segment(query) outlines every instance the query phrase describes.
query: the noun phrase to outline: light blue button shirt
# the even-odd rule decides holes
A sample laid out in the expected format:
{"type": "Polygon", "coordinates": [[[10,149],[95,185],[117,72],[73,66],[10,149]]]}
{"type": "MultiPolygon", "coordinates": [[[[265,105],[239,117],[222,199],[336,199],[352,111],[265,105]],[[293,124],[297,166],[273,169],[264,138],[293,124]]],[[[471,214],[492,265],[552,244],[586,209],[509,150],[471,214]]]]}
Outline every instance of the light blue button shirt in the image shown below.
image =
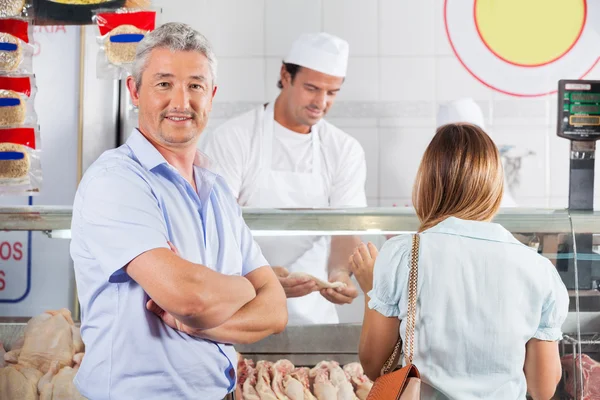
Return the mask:
{"type": "MultiPolygon", "coordinates": [[[[414,356],[413,362],[419,369],[424,386],[422,392],[422,399],[526,399],[526,380],[523,372],[526,342],[533,338],[554,341],[561,339],[561,327],[567,315],[569,300],[566,288],[552,263],[516,240],[508,231],[498,224],[462,220],[451,217],[421,234],[418,271],[418,293],[414,356]]],[[[402,235],[387,241],[381,249],[374,268],[374,281],[368,306],[386,316],[401,318],[400,336],[405,339],[408,293],[407,289],[412,235],[402,235]]]]}
{"type": "Polygon", "coordinates": [[[205,169],[205,157],[197,154],[194,171],[198,192],[169,164],[150,142],[135,130],[125,145],[104,153],[86,172],[77,191],[73,211],[71,253],[74,263],[82,319],[81,332],[87,351],[75,379],[76,386],[84,396],[92,400],[149,399],[221,399],[234,388],[235,380],[236,353],[232,345],[218,344],[189,336],[168,327],[158,317],[144,309],[148,298],[143,289],[121,269],[144,251],[159,248],[168,248],[168,239],[177,247],[182,257],[191,262],[205,265],[223,274],[244,275],[267,263],[253,239],[241,215],[241,211],[222,178],[205,169]]]}

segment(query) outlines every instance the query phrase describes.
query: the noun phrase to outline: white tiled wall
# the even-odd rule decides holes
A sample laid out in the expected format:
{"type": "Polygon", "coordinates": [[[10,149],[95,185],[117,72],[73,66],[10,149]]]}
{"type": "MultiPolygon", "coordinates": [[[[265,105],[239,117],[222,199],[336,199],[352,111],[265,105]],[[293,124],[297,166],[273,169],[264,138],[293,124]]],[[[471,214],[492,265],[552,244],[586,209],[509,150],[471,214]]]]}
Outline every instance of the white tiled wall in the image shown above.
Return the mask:
{"type": "Polygon", "coordinates": [[[379,21],[378,16],[378,1],[350,0],[323,0],[323,24],[321,29],[344,38],[349,42],[350,48],[353,56],[378,56],[379,38],[378,25],[379,21]]]}
{"type": "MultiPolygon", "coordinates": [[[[345,38],[350,44],[350,56],[347,80],[328,119],[359,140],[365,149],[368,168],[367,195],[372,206],[410,205],[412,182],[422,153],[434,133],[437,104],[462,97],[472,97],[480,104],[486,118],[487,130],[499,146],[513,146],[512,154],[533,154],[522,157],[519,175],[520,184],[512,192],[519,205],[540,207],[563,207],[567,205],[569,142],[556,136],[556,96],[520,98],[499,93],[479,82],[463,67],[454,54],[447,39],[443,15],[444,0],[397,1],[388,0],[155,0],[156,5],[163,7],[163,21],[181,21],[189,23],[206,35],[213,44],[219,60],[219,90],[215,101],[221,108],[209,128],[213,128],[230,114],[227,107],[243,110],[265,101],[272,101],[279,94],[276,85],[282,60],[293,40],[302,32],[327,31],[345,38]]],[[[597,166],[597,197],[600,202],[600,166],[597,166]]],[[[600,79],[600,65],[588,77],[600,79]]]]}
{"type": "Polygon", "coordinates": [[[265,0],[264,8],[265,16],[265,55],[278,57],[280,62],[282,57],[286,54],[292,42],[302,33],[309,32],[320,31],[322,27],[323,5],[321,0],[265,0]]]}
{"type": "Polygon", "coordinates": [[[435,54],[435,17],[432,11],[436,0],[420,0],[415,2],[391,0],[379,0],[380,56],[430,56],[435,54]],[[418,32],[414,30],[415,26],[419,27],[418,32]],[[411,38],[405,41],[401,38],[411,38]]]}

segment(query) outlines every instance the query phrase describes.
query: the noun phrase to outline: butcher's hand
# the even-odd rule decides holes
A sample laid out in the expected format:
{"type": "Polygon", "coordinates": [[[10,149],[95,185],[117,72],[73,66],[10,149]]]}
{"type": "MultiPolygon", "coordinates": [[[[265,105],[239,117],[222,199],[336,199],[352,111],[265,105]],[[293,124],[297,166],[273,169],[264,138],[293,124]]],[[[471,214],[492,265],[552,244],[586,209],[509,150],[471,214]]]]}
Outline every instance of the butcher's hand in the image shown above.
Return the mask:
{"type": "Polygon", "coordinates": [[[290,273],[286,268],[277,266],[272,268],[284,290],[287,298],[302,297],[318,290],[317,283],[307,277],[288,277],[290,273]]]}
{"type": "Polygon", "coordinates": [[[375,261],[378,255],[378,250],[370,241],[366,246],[363,242],[357,247],[352,255],[351,255],[349,260],[352,272],[355,276],[358,283],[364,293],[368,293],[373,288],[373,273],[375,261]]]}
{"type": "Polygon", "coordinates": [[[346,286],[341,288],[333,289],[330,288],[321,290],[320,292],[323,297],[334,304],[350,304],[358,296],[358,292],[348,272],[344,270],[330,272],[329,278],[329,282],[341,282],[346,284],[346,286]]]}

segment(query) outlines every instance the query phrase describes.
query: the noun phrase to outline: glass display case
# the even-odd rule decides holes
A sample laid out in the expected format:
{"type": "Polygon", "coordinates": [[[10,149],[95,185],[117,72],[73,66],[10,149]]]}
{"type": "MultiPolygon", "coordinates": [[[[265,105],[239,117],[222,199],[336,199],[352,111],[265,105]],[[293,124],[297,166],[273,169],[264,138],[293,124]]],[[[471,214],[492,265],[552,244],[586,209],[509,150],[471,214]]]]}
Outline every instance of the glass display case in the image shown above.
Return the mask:
{"type": "MultiPolygon", "coordinates": [[[[600,353],[600,212],[572,212],[564,210],[507,209],[496,215],[495,221],[514,234],[517,239],[550,260],[557,268],[570,293],[570,313],[563,327],[565,337],[561,344],[565,379],[556,395],[568,398],[568,393],[578,393],[578,398],[582,398],[585,385],[586,367],[578,355],[583,353],[597,359],[600,353]]],[[[392,235],[415,232],[418,227],[418,220],[412,208],[314,209],[247,209],[243,210],[244,219],[255,236],[356,235],[379,244],[392,235]]],[[[296,365],[311,366],[324,359],[337,361],[344,364],[357,360],[357,344],[360,331],[360,319],[353,322],[329,325],[290,327],[280,334],[251,345],[237,346],[238,351],[248,358],[275,361],[286,357],[296,365]]],[[[56,240],[68,240],[70,236],[71,208],[59,207],[33,207],[0,207],[0,229],[11,231],[39,231],[56,240]]],[[[22,318],[0,318],[0,340],[8,347],[22,335],[28,316],[22,318]]],[[[362,308],[356,312],[362,316],[362,308]]],[[[75,317],[78,312],[74,304],[75,317]]]]}

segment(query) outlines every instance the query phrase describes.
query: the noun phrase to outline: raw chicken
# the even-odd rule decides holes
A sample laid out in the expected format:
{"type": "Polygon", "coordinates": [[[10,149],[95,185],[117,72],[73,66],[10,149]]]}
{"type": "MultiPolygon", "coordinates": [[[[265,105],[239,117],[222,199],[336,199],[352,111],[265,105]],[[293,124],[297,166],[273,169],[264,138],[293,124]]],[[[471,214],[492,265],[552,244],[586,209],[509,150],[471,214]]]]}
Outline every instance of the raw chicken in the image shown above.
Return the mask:
{"type": "Polygon", "coordinates": [[[329,288],[334,289],[346,287],[346,284],[338,281],[334,282],[327,282],[320,279],[312,275],[302,272],[293,272],[288,275],[289,278],[308,278],[315,282],[320,290],[329,288]]]}
{"type": "MultiPolygon", "coordinates": [[[[297,368],[289,375],[297,381],[302,385],[303,393],[303,399],[306,400],[316,400],[316,399],[311,392],[310,389],[309,368],[297,368]]],[[[284,381],[284,385],[290,386],[291,382],[286,384],[284,381]]],[[[291,397],[289,393],[288,392],[288,396],[291,397]]]]}
{"type": "MultiPolygon", "coordinates": [[[[282,386],[285,394],[285,399],[294,400],[305,400],[305,394],[303,385],[297,380],[288,374],[284,378],[282,382],[282,386]]],[[[284,400],[284,397],[280,398],[284,400]]]]}
{"type": "Polygon", "coordinates": [[[0,369],[0,399],[5,400],[38,400],[38,389],[37,384],[43,374],[35,368],[28,368],[18,364],[10,365],[4,368],[0,369]]]}
{"type": "Polygon", "coordinates": [[[266,361],[262,360],[257,362],[256,383],[255,388],[261,400],[278,400],[277,397],[271,388],[272,372],[273,363],[266,361]]]}
{"type": "Polygon", "coordinates": [[[70,328],[72,329],[73,341],[73,349],[75,354],[84,352],[84,344],[81,335],[80,328],[74,325],[70,328]]]}
{"type": "Polygon", "coordinates": [[[356,363],[351,363],[344,366],[343,370],[349,375],[355,390],[356,396],[361,400],[366,400],[367,397],[374,383],[364,374],[364,371],[360,363],[354,362],[356,363]]]}
{"type": "Polygon", "coordinates": [[[358,363],[351,363],[341,368],[339,363],[335,361],[322,361],[311,369],[305,367],[295,368],[291,361],[284,359],[278,361],[274,364],[267,361],[259,361],[254,369],[254,362],[238,355],[238,388],[242,399],[251,400],[365,400],[373,384],[364,373],[362,366],[358,363]],[[313,382],[311,393],[311,377],[313,382]]]}
{"type": "Polygon", "coordinates": [[[81,365],[84,355],[84,353],[78,353],[73,356],[73,361],[75,365],[77,367],[81,365]]]}
{"type": "Polygon", "coordinates": [[[330,380],[334,386],[338,388],[338,400],[359,400],[355,395],[353,387],[349,377],[340,366],[338,362],[332,361],[326,363],[330,373],[329,376],[330,380]]]}
{"type": "Polygon", "coordinates": [[[305,367],[299,367],[301,368],[296,368],[292,374],[291,375],[306,387],[310,389],[310,380],[309,373],[310,369],[305,367]]]}
{"type": "Polygon", "coordinates": [[[6,366],[6,361],[5,363],[4,357],[6,353],[3,343],[0,340],[0,368],[2,368],[6,366]]]}
{"type": "Polygon", "coordinates": [[[54,360],[49,370],[40,380],[38,384],[38,389],[40,393],[40,400],[86,400],[78,391],[73,382],[75,376],[79,367],[77,364],[76,368],[66,367],[60,368],[60,363],[54,360]]]}
{"type": "Polygon", "coordinates": [[[59,372],[60,368],[60,367],[59,363],[55,361],[51,365],[49,370],[39,381],[37,385],[38,391],[39,392],[41,393],[45,387],[45,386],[50,385],[53,377],[59,372]]]}
{"type": "Polygon", "coordinates": [[[18,362],[23,366],[35,368],[45,374],[49,371],[52,362],[57,361],[61,368],[67,366],[71,367],[73,364],[73,356],[83,351],[83,344],[78,330],[76,330],[69,310],[65,309],[57,311],[49,311],[33,318],[28,322],[24,336],[24,343],[19,355],[18,362]]]}
{"type": "Polygon", "coordinates": [[[246,381],[242,387],[242,398],[245,400],[260,400],[261,398],[258,393],[255,387],[257,381],[256,380],[256,375],[253,375],[251,378],[246,381]]]}
{"type": "Polygon", "coordinates": [[[317,398],[317,400],[338,400],[338,388],[335,387],[330,380],[329,375],[329,370],[325,362],[321,362],[311,369],[309,375],[314,380],[313,389],[314,394],[317,398]]]}
{"type": "MultiPolygon", "coordinates": [[[[284,378],[294,371],[295,367],[289,360],[278,360],[274,365],[272,369],[273,373],[273,377],[271,385],[274,392],[278,400],[291,400],[286,394],[286,389],[283,384],[284,378]]],[[[300,395],[302,395],[302,391],[300,391],[300,395]]],[[[298,382],[299,386],[302,385],[298,382]]],[[[297,400],[296,398],[292,400],[297,400]]]]}
{"type": "Polygon", "coordinates": [[[4,361],[9,364],[17,364],[20,353],[22,347],[24,342],[24,338],[22,337],[15,341],[11,349],[11,351],[7,352],[4,356],[4,361]]]}
{"type": "Polygon", "coordinates": [[[241,398],[244,400],[261,400],[255,388],[256,382],[256,370],[254,367],[254,363],[252,360],[244,359],[238,360],[238,393],[241,393],[241,398]]]}
{"type": "Polygon", "coordinates": [[[290,361],[284,359],[277,362],[273,365],[274,376],[272,386],[274,392],[279,400],[314,400],[314,396],[310,393],[308,381],[308,374],[306,374],[306,386],[295,377],[294,373],[296,369],[290,361]]]}
{"type": "Polygon", "coordinates": [[[238,359],[237,371],[238,381],[238,385],[242,386],[247,379],[249,375],[253,372],[255,366],[253,361],[249,359],[239,358],[238,359]]]}

